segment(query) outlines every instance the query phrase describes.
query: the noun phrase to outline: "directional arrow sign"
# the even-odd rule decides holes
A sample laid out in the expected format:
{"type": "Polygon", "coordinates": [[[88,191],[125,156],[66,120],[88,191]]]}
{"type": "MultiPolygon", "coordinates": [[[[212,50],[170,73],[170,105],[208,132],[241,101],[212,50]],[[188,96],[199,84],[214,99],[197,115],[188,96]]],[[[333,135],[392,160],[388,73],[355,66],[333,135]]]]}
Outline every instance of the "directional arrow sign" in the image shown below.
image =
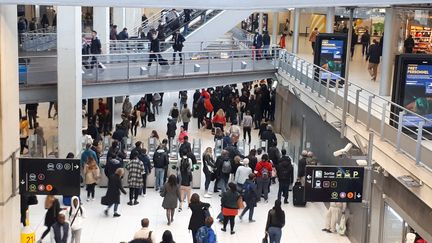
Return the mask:
{"type": "Polygon", "coordinates": [[[79,169],[79,165],[75,165],[74,167],[75,169],[79,169]]]}
{"type": "Polygon", "coordinates": [[[21,180],[21,184],[24,185],[25,183],[25,181],[23,180],[21,180]]]}
{"type": "Polygon", "coordinates": [[[357,198],[361,198],[361,194],[359,192],[357,195],[357,198]]]}

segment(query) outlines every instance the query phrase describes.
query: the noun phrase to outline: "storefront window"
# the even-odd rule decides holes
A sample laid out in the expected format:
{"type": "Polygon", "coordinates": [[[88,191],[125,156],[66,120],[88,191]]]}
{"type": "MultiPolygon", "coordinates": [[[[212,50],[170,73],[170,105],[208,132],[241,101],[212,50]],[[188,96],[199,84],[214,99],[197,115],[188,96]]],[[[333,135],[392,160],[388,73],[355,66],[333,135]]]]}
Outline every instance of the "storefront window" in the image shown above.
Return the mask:
{"type": "Polygon", "coordinates": [[[403,243],[404,226],[404,222],[401,216],[390,207],[389,205],[385,204],[384,213],[383,231],[382,240],[381,242],[388,243],[403,243]]]}
{"type": "MultiPolygon", "coordinates": [[[[401,42],[405,42],[411,35],[414,43],[414,45],[412,48],[412,53],[423,53],[432,54],[432,24],[431,11],[427,10],[418,10],[410,9],[408,10],[400,10],[400,17],[402,24],[403,33],[401,36],[401,42]]],[[[411,52],[411,48],[408,48],[408,51],[407,50],[406,45],[403,52],[411,52]]]]}

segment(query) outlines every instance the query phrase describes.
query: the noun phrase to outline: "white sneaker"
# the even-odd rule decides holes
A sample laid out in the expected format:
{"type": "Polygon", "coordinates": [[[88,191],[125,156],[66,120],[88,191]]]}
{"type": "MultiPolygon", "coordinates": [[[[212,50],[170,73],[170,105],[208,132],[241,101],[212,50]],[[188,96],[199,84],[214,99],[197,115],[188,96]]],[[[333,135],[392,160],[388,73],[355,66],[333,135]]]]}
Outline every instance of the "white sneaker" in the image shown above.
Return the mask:
{"type": "Polygon", "coordinates": [[[204,198],[211,198],[212,196],[210,194],[206,193],[205,195],[204,193],[204,198]]]}
{"type": "Polygon", "coordinates": [[[213,196],[213,192],[212,191],[208,191],[207,194],[211,196],[212,194],[213,196]]]}
{"type": "Polygon", "coordinates": [[[94,198],[90,199],[93,201],[96,199],[94,198]]]}
{"type": "Polygon", "coordinates": [[[89,198],[85,201],[89,202],[91,200],[89,198]]]}

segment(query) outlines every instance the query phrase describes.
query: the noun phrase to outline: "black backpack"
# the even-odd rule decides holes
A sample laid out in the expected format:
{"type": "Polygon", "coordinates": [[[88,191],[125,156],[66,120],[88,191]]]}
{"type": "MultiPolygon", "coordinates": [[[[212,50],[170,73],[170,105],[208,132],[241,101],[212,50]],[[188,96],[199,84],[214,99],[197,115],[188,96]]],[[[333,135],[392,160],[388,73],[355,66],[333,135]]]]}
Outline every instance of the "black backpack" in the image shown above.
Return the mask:
{"type": "Polygon", "coordinates": [[[190,165],[189,160],[188,158],[184,158],[181,160],[180,167],[180,171],[185,173],[188,172],[189,166],[190,165]]]}
{"type": "Polygon", "coordinates": [[[277,175],[280,180],[286,180],[290,179],[290,172],[289,167],[279,167],[279,170],[277,171],[277,175]]]}
{"type": "Polygon", "coordinates": [[[160,168],[162,165],[161,161],[162,159],[162,153],[158,152],[155,152],[153,156],[153,159],[154,167],[160,168]]]}
{"type": "Polygon", "coordinates": [[[177,108],[173,108],[175,109],[172,109],[171,116],[173,118],[177,118],[179,115],[179,110],[177,108]]]}

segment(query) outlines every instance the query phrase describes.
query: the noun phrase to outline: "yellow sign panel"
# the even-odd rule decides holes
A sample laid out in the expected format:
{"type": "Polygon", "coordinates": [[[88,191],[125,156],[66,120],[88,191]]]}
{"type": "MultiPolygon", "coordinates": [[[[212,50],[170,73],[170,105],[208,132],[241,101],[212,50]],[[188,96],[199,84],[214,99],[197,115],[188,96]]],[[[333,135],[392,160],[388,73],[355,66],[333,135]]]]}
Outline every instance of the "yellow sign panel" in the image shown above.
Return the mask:
{"type": "Polygon", "coordinates": [[[318,28],[318,31],[321,33],[325,33],[326,29],[326,16],[321,14],[313,14],[311,15],[311,19],[310,30],[312,31],[316,28],[318,28]]]}
{"type": "Polygon", "coordinates": [[[21,239],[20,243],[35,243],[36,241],[35,237],[35,233],[33,232],[29,232],[31,233],[21,233],[21,239]]]}

